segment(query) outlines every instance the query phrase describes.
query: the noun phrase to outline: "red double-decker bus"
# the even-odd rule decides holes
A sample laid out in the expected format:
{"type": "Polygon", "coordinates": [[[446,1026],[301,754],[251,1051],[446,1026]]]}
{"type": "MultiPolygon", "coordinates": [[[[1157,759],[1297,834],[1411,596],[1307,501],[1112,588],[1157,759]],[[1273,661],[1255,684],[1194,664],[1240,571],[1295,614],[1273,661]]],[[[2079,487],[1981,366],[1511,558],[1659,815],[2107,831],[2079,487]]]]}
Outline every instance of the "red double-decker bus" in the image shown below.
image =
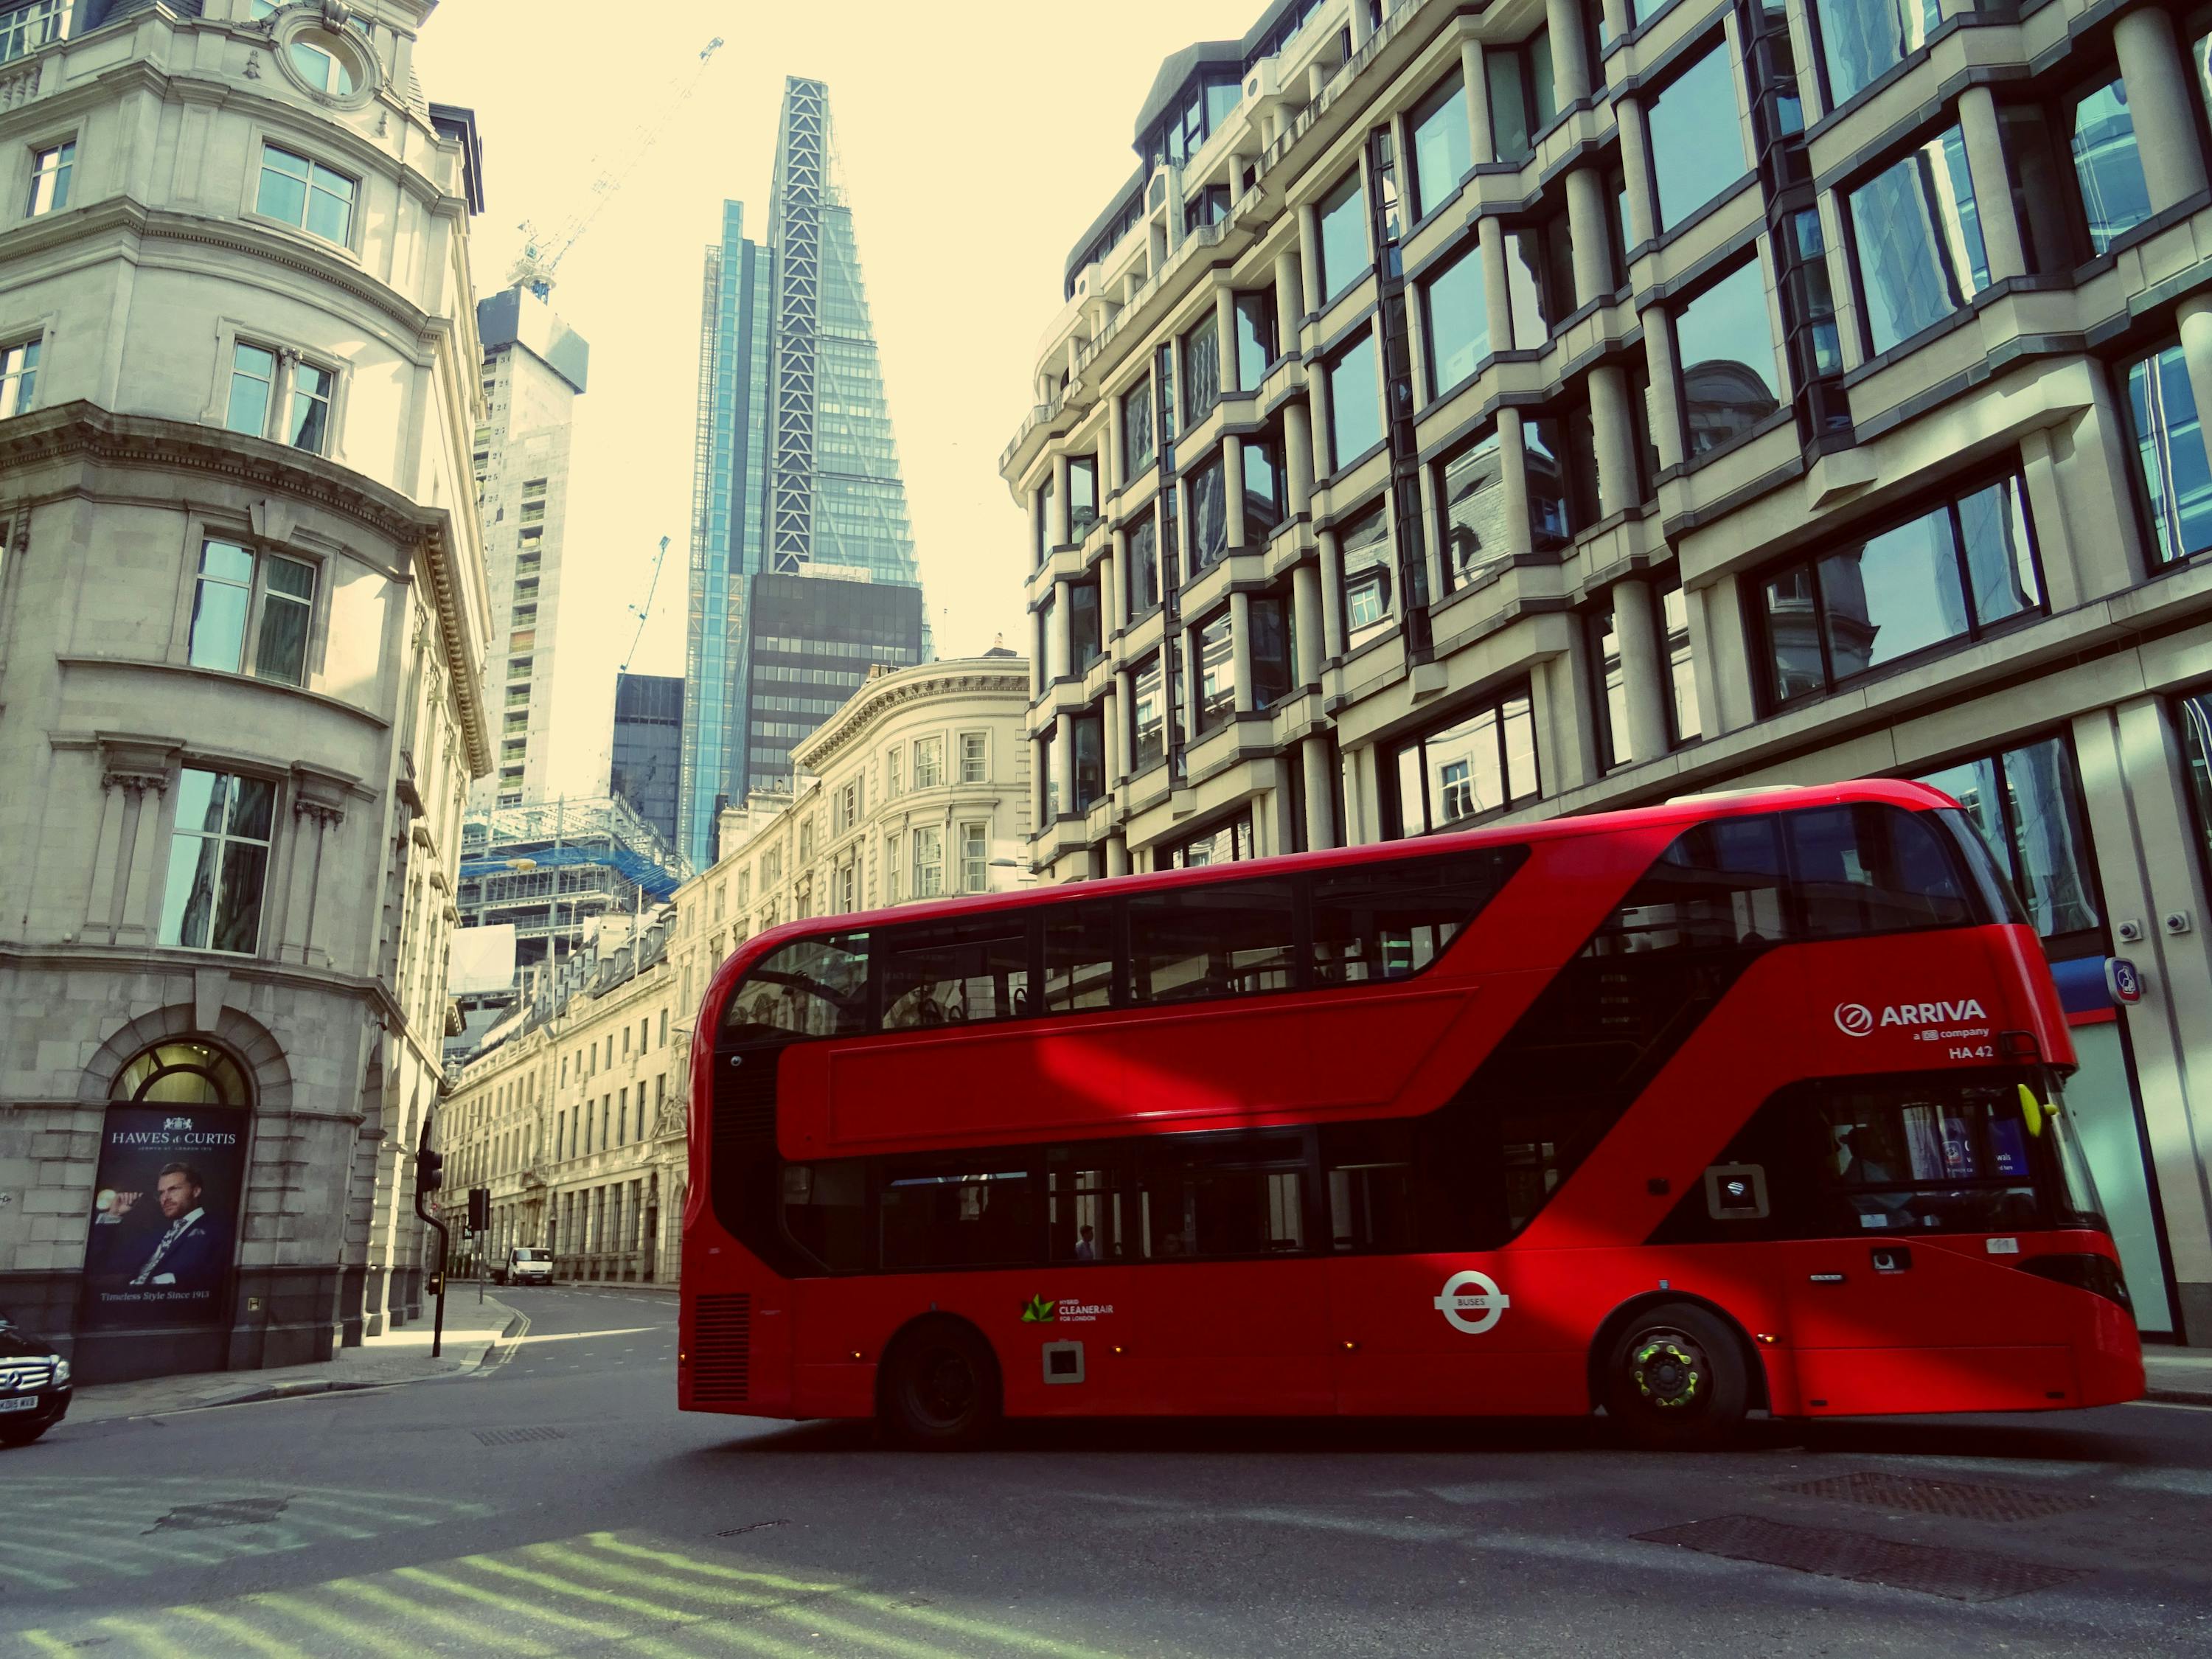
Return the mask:
{"type": "Polygon", "coordinates": [[[2119,1264],[2060,1104],[2074,1053],[2036,935],[1971,824],[1947,797],[1912,783],[1871,782],[1696,799],[1657,808],[848,915],[766,931],[721,967],[703,1003],[694,1052],[678,1391],[684,1408],[785,1418],[879,1418],[906,1444],[969,1444],[1006,1416],[1180,1414],[1583,1414],[1601,1407],[1646,1443],[1709,1443],[1759,1409],[1780,1416],[2074,1408],[2137,1397],[2144,1372],[2119,1264]]]}

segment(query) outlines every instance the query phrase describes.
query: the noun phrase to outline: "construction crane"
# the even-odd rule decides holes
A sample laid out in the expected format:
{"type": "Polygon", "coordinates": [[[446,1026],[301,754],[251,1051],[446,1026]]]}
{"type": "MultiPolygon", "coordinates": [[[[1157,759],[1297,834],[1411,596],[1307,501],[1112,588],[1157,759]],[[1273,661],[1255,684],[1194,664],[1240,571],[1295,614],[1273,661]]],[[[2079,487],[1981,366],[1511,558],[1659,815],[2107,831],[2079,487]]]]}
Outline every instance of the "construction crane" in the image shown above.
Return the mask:
{"type": "Polygon", "coordinates": [[[508,283],[525,284],[541,301],[549,298],[557,267],[694,94],[724,40],[715,36],[697,54],[696,67],[678,79],[655,104],[656,116],[633,131],[625,147],[612,153],[607,165],[597,170],[586,203],[552,234],[541,235],[533,221],[526,219],[518,226],[525,238],[522,253],[508,273],[508,283]]]}
{"type": "Polygon", "coordinates": [[[672,539],[665,535],[659,538],[658,551],[654,556],[652,576],[644,606],[633,605],[629,607],[630,613],[638,618],[638,628],[617,672],[627,673],[648,620],[663,563],[672,539]]]}

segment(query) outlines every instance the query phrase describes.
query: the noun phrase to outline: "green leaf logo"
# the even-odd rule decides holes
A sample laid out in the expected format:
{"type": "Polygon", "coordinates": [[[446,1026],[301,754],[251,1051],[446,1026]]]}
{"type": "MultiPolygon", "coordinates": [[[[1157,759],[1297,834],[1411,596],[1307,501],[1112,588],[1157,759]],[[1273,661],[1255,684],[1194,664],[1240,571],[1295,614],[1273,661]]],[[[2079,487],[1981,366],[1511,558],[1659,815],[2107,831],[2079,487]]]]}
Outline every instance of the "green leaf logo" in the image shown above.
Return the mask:
{"type": "Polygon", "coordinates": [[[1056,1321],[1056,1304],[1042,1295],[1034,1295],[1024,1307],[1021,1316],[1023,1322],[1053,1322],[1056,1321]]]}

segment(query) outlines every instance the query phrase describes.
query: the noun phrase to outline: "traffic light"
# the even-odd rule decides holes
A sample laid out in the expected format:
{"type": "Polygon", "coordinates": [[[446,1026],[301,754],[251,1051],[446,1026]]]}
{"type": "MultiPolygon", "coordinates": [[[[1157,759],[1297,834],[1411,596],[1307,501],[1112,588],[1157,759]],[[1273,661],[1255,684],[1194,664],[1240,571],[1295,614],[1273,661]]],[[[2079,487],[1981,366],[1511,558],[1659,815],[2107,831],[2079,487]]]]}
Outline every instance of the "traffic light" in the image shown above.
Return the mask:
{"type": "Polygon", "coordinates": [[[416,1156],[416,1183],[418,1194],[428,1194],[436,1192],[442,1188],[442,1168],[446,1159],[442,1153],[425,1146],[418,1150],[416,1156]]]}
{"type": "Polygon", "coordinates": [[[477,1188],[470,1190],[468,1196],[468,1228],[471,1232],[481,1234],[489,1231],[489,1189],[477,1188]]]}

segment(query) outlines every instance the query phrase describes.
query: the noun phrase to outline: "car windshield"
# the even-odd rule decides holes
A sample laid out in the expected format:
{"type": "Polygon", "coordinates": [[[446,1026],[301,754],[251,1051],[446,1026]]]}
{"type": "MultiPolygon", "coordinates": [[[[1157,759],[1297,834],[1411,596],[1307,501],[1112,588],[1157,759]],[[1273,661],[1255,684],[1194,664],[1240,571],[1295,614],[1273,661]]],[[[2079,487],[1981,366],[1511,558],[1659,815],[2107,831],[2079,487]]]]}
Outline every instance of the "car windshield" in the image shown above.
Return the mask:
{"type": "Polygon", "coordinates": [[[536,1261],[547,1260],[546,1253],[539,1249],[526,1248],[515,1250],[515,1259],[519,1261],[536,1261]]]}

